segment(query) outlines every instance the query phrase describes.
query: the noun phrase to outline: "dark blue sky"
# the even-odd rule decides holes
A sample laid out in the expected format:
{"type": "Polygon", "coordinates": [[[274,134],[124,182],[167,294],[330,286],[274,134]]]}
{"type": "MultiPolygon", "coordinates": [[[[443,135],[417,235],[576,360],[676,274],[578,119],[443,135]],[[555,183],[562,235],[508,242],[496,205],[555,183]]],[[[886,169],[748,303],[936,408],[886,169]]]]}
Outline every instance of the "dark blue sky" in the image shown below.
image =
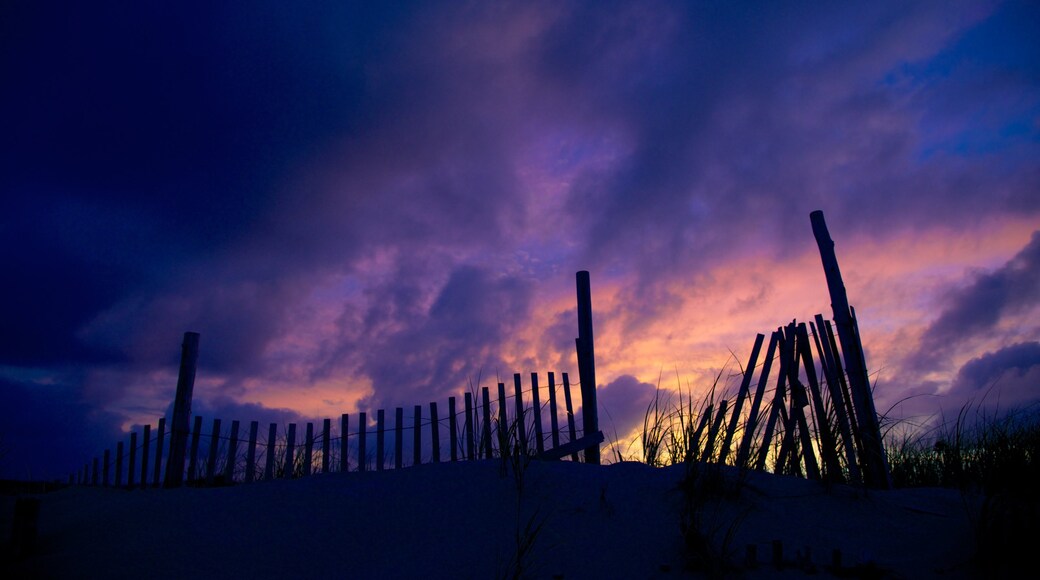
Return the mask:
{"type": "Polygon", "coordinates": [[[0,475],[59,477],[136,425],[163,415],[173,394],[180,335],[188,329],[202,333],[197,407],[226,418],[323,417],[431,400],[461,391],[472,378],[547,370],[574,372],[573,272],[592,271],[603,401],[626,429],[663,367],[701,385],[735,352],[744,358],[755,334],[829,306],[807,219],[811,210],[824,209],[863,329],[882,404],[919,392],[912,413],[960,403],[996,384],[1016,404],[1040,398],[1037,231],[1040,215],[1040,10],[1033,2],[880,2],[854,8],[798,3],[519,2],[498,4],[321,2],[301,7],[15,2],[0,7],[0,254],[4,332],[0,334],[0,475]]]}

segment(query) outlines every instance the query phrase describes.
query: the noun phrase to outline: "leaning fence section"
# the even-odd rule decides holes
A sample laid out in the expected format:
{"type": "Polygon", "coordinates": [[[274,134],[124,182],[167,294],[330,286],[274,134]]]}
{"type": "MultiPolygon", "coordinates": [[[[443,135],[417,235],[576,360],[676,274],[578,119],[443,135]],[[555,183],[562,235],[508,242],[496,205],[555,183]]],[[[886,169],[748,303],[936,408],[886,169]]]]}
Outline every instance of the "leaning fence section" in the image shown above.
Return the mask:
{"type": "Polygon", "coordinates": [[[539,373],[532,373],[525,387],[521,373],[514,374],[511,389],[501,382],[493,393],[489,386],[448,398],[446,407],[434,402],[412,407],[342,415],[313,422],[287,424],[231,421],[194,415],[187,430],[182,473],[176,474],[177,459],[171,459],[172,439],[165,417],[131,432],[127,441],[120,441],[69,476],[69,484],[136,488],[158,487],[172,478],[197,487],[301,477],[322,473],[381,471],[431,463],[478,460],[520,453],[547,459],[579,459],[579,453],[603,441],[602,433],[587,434],[576,423],[572,387],[578,387],[565,372],[558,384],[556,372],[547,372],[541,382],[539,373]]]}

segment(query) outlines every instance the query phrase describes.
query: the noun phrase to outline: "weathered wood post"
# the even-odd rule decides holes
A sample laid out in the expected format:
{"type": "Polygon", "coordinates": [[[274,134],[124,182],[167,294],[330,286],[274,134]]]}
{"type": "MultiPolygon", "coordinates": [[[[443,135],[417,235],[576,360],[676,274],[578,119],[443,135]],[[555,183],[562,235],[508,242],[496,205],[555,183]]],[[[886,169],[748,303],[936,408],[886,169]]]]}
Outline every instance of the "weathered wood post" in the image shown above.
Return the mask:
{"type": "Polygon", "coordinates": [[[259,425],[258,421],[251,421],[250,426],[247,451],[246,460],[246,465],[245,482],[250,483],[255,480],[256,470],[256,448],[258,436],[258,431],[259,425]]]}
{"type": "Polygon", "coordinates": [[[415,405],[413,409],[413,465],[421,465],[421,425],[422,405],[415,405]]]}
{"type": "Polygon", "coordinates": [[[440,463],[440,450],[439,427],[439,422],[436,402],[430,402],[431,428],[432,458],[433,463],[440,463]]]}
{"type": "Polygon", "coordinates": [[[357,471],[361,472],[365,472],[367,468],[367,416],[366,412],[360,412],[359,415],[358,438],[358,466],[357,471]]]}
{"type": "Polygon", "coordinates": [[[117,444],[115,463],[115,487],[122,487],[122,471],[123,463],[124,443],[120,440],[117,444]]]}
{"type": "Polygon", "coordinates": [[[555,448],[560,445],[559,434],[559,420],[557,414],[557,408],[555,388],[555,376],[554,372],[548,372],[548,386],[549,396],[550,418],[551,437],[552,447],[555,448]]]}
{"type": "Polygon", "coordinates": [[[233,483],[234,471],[237,462],[238,440],[240,425],[240,421],[234,419],[232,423],[228,450],[225,465],[224,475],[225,483],[229,484],[233,483]]]}
{"type": "Polygon", "coordinates": [[[490,459],[492,455],[491,417],[489,387],[482,387],[482,405],[483,413],[482,440],[485,459],[490,459]]]}
{"type": "Polygon", "coordinates": [[[156,454],[154,463],[153,480],[153,486],[158,487],[163,484],[162,471],[161,472],[164,446],[165,427],[166,421],[165,417],[158,419],[158,425],[156,437],[156,454]]]}
{"type": "MultiPolygon", "coordinates": [[[[210,438],[210,442],[209,455],[207,456],[206,479],[206,484],[211,487],[214,483],[215,473],[219,450],[219,439],[221,428],[221,419],[214,418],[210,438]]],[[[148,426],[145,426],[145,452],[147,452],[147,442],[148,426]]]]}
{"type": "Polygon", "coordinates": [[[499,410],[497,433],[499,441],[499,450],[500,456],[505,457],[509,454],[509,444],[507,430],[507,417],[506,404],[505,383],[498,382],[498,412],[499,410]]]}
{"type": "Polygon", "coordinates": [[[345,473],[349,472],[349,465],[348,461],[349,453],[348,439],[349,429],[349,414],[344,414],[341,414],[340,443],[340,472],[345,473]]]}
{"type": "Polygon", "coordinates": [[[744,401],[748,394],[752,377],[755,370],[759,353],[764,339],[764,335],[757,334],[748,363],[743,376],[739,389],[737,398],[733,408],[732,417],[726,432],[722,446],[719,454],[718,463],[724,464],[730,450],[731,443],[739,421],[744,401]]]}
{"type": "Polygon", "coordinates": [[[331,419],[325,418],[323,420],[322,433],[322,473],[328,473],[330,464],[330,447],[331,443],[330,439],[331,431],[331,419]]]}
{"type": "Polygon", "coordinates": [[[472,393],[466,392],[464,396],[465,419],[464,420],[464,436],[466,443],[466,459],[471,461],[476,459],[475,450],[474,421],[474,410],[472,393]]]}
{"type": "Polygon", "coordinates": [[[272,480],[275,475],[274,467],[275,461],[277,427],[277,423],[270,423],[265,453],[266,455],[265,459],[264,480],[272,480]]]}
{"type": "Polygon", "coordinates": [[[137,472],[137,433],[134,431],[130,431],[130,462],[127,468],[127,487],[133,487],[133,482],[134,476],[137,472]]]}
{"type": "Polygon", "coordinates": [[[517,440],[519,452],[526,455],[528,447],[525,423],[525,412],[522,394],[522,388],[521,375],[518,373],[514,373],[514,389],[516,413],[514,418],[517,436],[517,440]]]}
{"type": "MultiPolygon", "coordinates": [[[[203,420],[202,416],[195,416],[193,424],[193,428],[191,436],[191,441],[188,476],[188,481],[192,482],[198,477],[198,453],[203,420]]],[[[170,468],[168,464],[168,472],[170,468]]]]}
{"type": "Polygon", "coordinates": [[[830,236],[822,211],[817,210],[810,214],[811,225],[820,252],[831,301],[834,319],[848,376],[863,446],[861,460],[864,464],[866,484],[871,487],[886,489],[892,486],[879,424],[864,360],[862,346],[857,336],[851,311],[834,249],[834,243],[830,236]]]}
{"type": "Polygon", "coordinates": [[[285,460],[283,466],[283,479],[290,479],[294,477],[295,447],[295,442],[296,424],[290,423],[287,427],[285,460]]]}
{"type": "Polygon", "coordinates": [[[141,472],[141,480],[140,484],[142,488],[147,487],[148,470],[149,466],[150,438],[151,426],[146,424],[143,428],[142,457],[141,472]]]}
{"type": "Polygon", "coordinates": [[[377,412],[377,434],[376,471],[383,471],[385,466],[384,464],[385,452],[385,413],[383,409],[379,409],[377,412]]]}
{"type": "Polygon", "coordinates": [[[404,409],[398,406],[395,410],[395,461],[394,465],[395,469],[401,469],[403,465],[403,425],[404,421],[403,417],[404,409]]]}
{"type": "Polygon", "coordinates": [[[743,468],[747,466],[752,443],[754,439],[758,421],[759,411],[767,384],[773,359],[777,348],[778,333],[774,331],[771,335],[770,341],[760,374],[756,390],[745,426],[745,431],[737,456],[736,465],[743,468]]]}
{"type": "Polygon", "coordinates": [[[453,396],[448,398],[449,410],[449,431],[450,461],[454,462],[458,461],[458,440],[457,427],[458,429],[457,419],[456,398],[453,396]]]}
{"type": "Polygon", "coordinates": [[[313,459],[314,433],[313,422],[307,422],[306,427],[304,445],[303,476],[311,476],[313,459]]]}
{"type": "MultiPolygon", "coordinates": [[[[583,431],[586,436],[599,432],[596,392],[595,359],[594,348],[590,276],[588,271],[578,271],[576,275],[577,297],[577,307],[579,334],[576,344],[582,399],[583,421],[583,431]]],[[[600,464],[600,453],[599,444],[588,446],[584,451],[586,463],[600,464]]]]}
{"type": "Polygon", "coordinates": [[[816,314],[816,324],[813,328],[814,341],[819,355],[824,362],[823,367],[832,405],[841,434],[850,481],[853,485],[860,485],[862,480],[856,456],[855,442],[850,425],[842,392],[839,382],[835,374],[835,368],[833,356],[829,348],[825,347],[826,339],[822,315],[816,314]]]}
{"type": "MultiPolygon", "coordinates": [[[[577,439],[571,394],[570,390],[569,377],[569,373],[563,373],[562,377],[568,425],[569,442],[573,442],[577,439]]],[[[577,453],[572,453],[571,456],[572,461],[577,462],[578,458],[577,453]]]]}
{"type": "Polygon", "coordinates": [[[165,487],[169,488],[181,486],[183,482],[185,453],[189,432],[189,421],[198,354],[200,334],[196,332],[186,332],[183,337],[181,359],[171,426],[171,440],[170,453],[166,472],[165,487]]]}
{"type": "Polygon", "coordinates": [[[531,373],[532,401],[533,419],[534,417],[535,448],[537,453],[541,455],[544,451],[543,430],[539,391],[539,382],[537,373],[531,373]]]}

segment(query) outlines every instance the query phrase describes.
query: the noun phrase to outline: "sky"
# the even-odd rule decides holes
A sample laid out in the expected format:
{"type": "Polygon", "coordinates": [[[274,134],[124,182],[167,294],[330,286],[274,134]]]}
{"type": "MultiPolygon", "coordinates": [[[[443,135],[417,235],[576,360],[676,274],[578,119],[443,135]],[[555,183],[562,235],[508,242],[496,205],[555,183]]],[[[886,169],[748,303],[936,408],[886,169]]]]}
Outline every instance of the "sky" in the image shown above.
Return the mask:
{"type": "Polygon", "coordinates": [[[716,375],[730,385],[759,333],[830,310],[826,285],[809,220],[811,210],[824,211],[863,337],[879,411],[914,420],[957,411],[966,401],[986,400],[1007,409],[1040,400],[1040,36],[1040,5],[1034,2],[875,2],[854,7],[805,2],[314,2],[302,8],[275,2],[238,5],[12,2],[0,8],[0,252],[3,331],[0,338],[0,477],[61,478],[135,428],[170,412],[183,332],[202,335],[193,411],[206,417],[285,422],[427,403],[529,372],[576,372],[575,271],[591,274],[600,411],[621,434],[636,426],[656,386],[705,391],[716,375]]]}

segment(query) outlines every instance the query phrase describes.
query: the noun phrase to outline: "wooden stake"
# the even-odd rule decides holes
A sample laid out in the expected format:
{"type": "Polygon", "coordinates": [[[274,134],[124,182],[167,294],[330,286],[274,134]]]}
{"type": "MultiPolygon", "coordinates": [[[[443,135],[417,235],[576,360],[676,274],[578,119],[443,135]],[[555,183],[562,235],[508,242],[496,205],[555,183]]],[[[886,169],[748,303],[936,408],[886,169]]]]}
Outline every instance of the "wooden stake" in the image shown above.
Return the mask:
{"type": "Polygon", "coordinates": [[[395,469],[401,469],[403,465],[403,408],[397,407],[395,411],[395,469]]]}
{"type": "Polygon", "coordinates": [[[475,450],[474,417],[473,398],[472,393],[466,392],[464,396],[465,419],[464,420],[464,437],[466,441],[466,459],[471,461],[476,459],[475,450]]]}
{"type": "Polygon", "coordinates": [[[358,440],[358,472],[365,472],[367,469],[368,458],[367,453],[367,419],[366,412],[359,412],[358,440]]]}
{"type": "Polygon", "coordinates": [[[302,465],[303,476],[311,476],[313,457],[314,435],[313,422],[307,422],[306,424],[303,467],[302,465]]]}
{"type": "Polygon", "coordinates": [[[560,445],[559,429],[555,388],[555,377],[554,372],[548,372],[548,386],[549,396],[550,418],[551,437],[552,447],[555,448],[560,445]]]}
{"type": "Polygon", "coordinates": [[[830,295],[834,318],[845,361],[863,447],[861,458],[865,465],[864,473],[867,486],[883,489],[891,488],[887,461],[864,359],[862,345],[859,339],[836,257],[834,246],[821,211],[814,211],[810,215],[813,232],[818,245],[830,295]]]}
{"type": "Polygon", "coordinates": [[[164,446],[165,425],[166,421],[165,417],[158,419],[158,425],[156,437],[156,455],[154,464],[153,481],[153,486],[158,487],[163,483],[162,474],[162,462],[164,446]]]}
{"type": "Polygon", "coordinates": [[[173,411],[171,429],[171,446],[166,475],[165,487],[171,488],[181,486],[183,482],[185,450],[188,437],[189,419],[191,412],[192,396],[197,364],[199,344],[199,334],[195,332],[186,332],[183,337],[180,366],[173,411]]]}
{"type": "MultiPolygon", "coordinates": [[[[565,403],[570,441],[576,441],[577,437],[571,395],[570,390],[569,377],[568,373],[562,373],[563,386],[565,399],[565,403]]],[[[577,462],[579,459],[577,453],[572,453],[571,456],[572,461],[577,462]]]]}
{"type": "Polygon", "coordinates": [[[247,483],[251,483],[255,480],[256,472],[256,448],[258,436],[258,429],[259,425],[258,421],[251,421],[250,426],[247,450],[245,481],[247,483]]]}
{"type": "Polygon", "coordinates": [[[431,420],[432,461],[435,463],[440,463],[440,457],[439,423],[436,402],[430,402],[431,420]]]}
{"type": "Polygon", "coordinates": [[[520,453],[527,454],[528,444],[526,433],[525,420],[525,411],[522,393],[521,375],[518,373],[514,373],[514,385],[515,403],[516,411],[515,420],[518,438],[518,442],[520,449],[520,453]]]}
{"type": "MultiPolygon", "coordinates": [[[[190,456],[189,460],[188,481],[193,482],[198,478],[198,453],[203,421],[201,416],[196,416],[193,421],[193,426],[191,436],[190,456]]],[[[170,470],[168,465],[167,471],[170,470]]]]}
{"type": "Polygon", "coordinates": [[[331,430],[331,419],[328,418],[323,419],[322,436],[322,473],[329,473],[330,466],[331,430]]]}
{"type": "Polygon", "coordinates": [[[538,454],[544,453],[543,429],[540,403],[538,373],[531,373],[532,401],[532,407],[534,418],[534,423],[536,450],[538,454]]]}
{"type": "Polygon", "coordinates": [[[140,484],[142,488],[146,488],[148,482],[149,460],[150,444],[151,440],[150,435],[151,429],[150,425],[144,425],[143,430],[142,455],[141,474],[141,480],[140,484]]]}
{"type": "Polygon", "coordinates": [[[757,426],[760,407],[777,347],[778,333],[774,331],[771,336],[766,356],[763,362],[755,394],[745,427],[744,435],[738,453],[736,465],[740,467],[747,467],[751,446],[754,439],[757,426]]]}
{"type": "Polygon", "coordinates": [[[264,480],[269,481],[274,479],[275,476],[274,465],[275,467],[277,427],[277,423],[270,423],[265,453],[266,454],[265,463],[264,480]]]}
{"type": "Polygon", "coordinates": [[[815,365],[812,358],[806,325],[802,323],[797,328],[797,344],[812,397],[813,407],[817,418],[816,424],[819,435],[821,453],[828,481],[835,482],[844,482],[844,477],[837,454],[836,444],[832,430],[827,418],[827,412],[824,406],[821,392],[815,370],[815,365]]]}
{"type": "Polygon", "coordinates": [[[350,469],[350,464],[349,460],[350,456],[350,415],[345,413],[339,416],[339,473],[347,473],[350,469]]]}
{"type": "Polygon", "coordinates": [[[725,437],[722,446],[720,450],[718,462],[724,464],[730,448],[731,443],[739,421],[743,403],[748,394],[750,383],[757,364],[757,360],[765,335],[757,334],[747,366],[738,392],[738,396],[735,402],[730,423],[726,431],[725,437]]]}
{"type": "Polygon", "coordinates": [[[136,470],[137,433],[131,431],[130,438],[130,453],[128,465],[128,475],[127,484],[129,488],[133,488],[135,484],[136,470]]]}
{"type": "Polygon", "coordinates": [[[239,420],[233,420],[231,430],[228,450],[226,458],[224,474],[225,484],[231,484],[234,480],[234,472],[237,462],[237,455],[238,439],[240,424],[239,420]]]}
{"type": "Polygon", "coordinates": [[[377,438],[376,467],[377,471],[384,471],[385,447],[385,414],[383,409],[379,409],[377,412],[377,438]]]}
{"type": "MultiPolygon", "coordinates": [[[[588,271],[579,271],[576,275],[579,335],[576,340],[581,388],[583,416],[583,433],[590,434],[599,431],[598,422],[598,410],[596,396],[595,354],[594,349],[590,276],[588,271]]],[[[600,465],[600,447],[596,445],[585,448],[585,462],[600,465]]]]}
{"type": "Polygon", "coordinates": [[[505,457],[509,455],[509,446],[507,430],[507,418],[506,405],[505,384],[500,382],[498,385],[498,403],[499,411],[497,431],[499,442],[499,452],[500,456],[505,457]]]}
{"type": "Polygon", "coordinates": [[[484,448],[484,458],[489,460],[492,456],[491,418],[490,408],[489,387],[482,387],[483,416],[483,424],[482,429],[483,433],[482,440],[484,448]]]}
{"type": "Polygon", "coordinates": [[[285,460],[283,466],[283,479],[291,479],[294,477],[295,465],[295,446],[296,424],[291,422],[287,428],[285,460]]]}
{"type": "Polygon", "coordinates": [[[415,405],[413,411],[413,466],[420,465],[421,463],[421,423],[422,407],[419,405],[415,405]]]}
{"type": "MultiPolygon", "coordinates": [[[[210,486],[214,485],[216,465],[218,457],[219,447],[219,441],[221,426],[221,419],[214,419],[210,436],[210,446],[207,458],[206,485],[210,486]]],[[[145,436],[146,442],[148,435],[148,428],[146,425],[145,430],[145,436]]],[[[147,449],[147,442],[146,443],[145,451],[147,449]]]]}
{"type": "Polygon", "coordinates": [[[449,435],[450,457],[450,461],[454,462],[458,461],[457,411],[456,410],[456,398],[453,396],[448,398],[449,410],[449,435]]]}

